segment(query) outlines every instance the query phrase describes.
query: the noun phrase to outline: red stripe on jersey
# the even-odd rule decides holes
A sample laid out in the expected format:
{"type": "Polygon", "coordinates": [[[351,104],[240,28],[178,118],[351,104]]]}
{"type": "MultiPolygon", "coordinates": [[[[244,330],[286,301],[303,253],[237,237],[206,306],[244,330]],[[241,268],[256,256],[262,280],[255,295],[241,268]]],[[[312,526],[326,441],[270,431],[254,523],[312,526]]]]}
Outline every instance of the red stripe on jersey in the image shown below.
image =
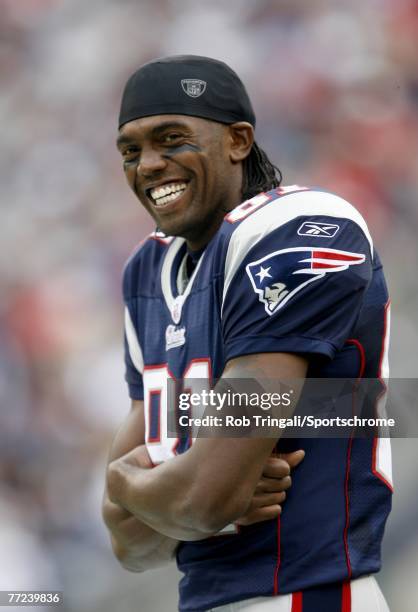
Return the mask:
{"type": "Polygon", "coordinates": [[[365,370],[366,362],[365,350],[362,344],[359,340],[350,338],[345,341],[347,342],[345,343],[354,345],[358,349],[360,357],[360,366],[357,381],[358,383],[360,380],[364,375],[365,370]]]}
{"type": "Polygon", "coordinates": [[[353,440],[351,436],[348,442],[347,455],[346,471],[345,480],[345,495],[346,515],[346,519],[343,536],[344,545],[346,560],[347,570],[349,579],[352,575],[352,571],[349,553],[348,540],[348,532],[350,521],[350,512],[349,503],[350,505],[349,487],[350,471],[351,455],[353,440]]]}
{"type": "Polygon", "coordinates": [[[347,582],[343,584],[342,589],[342,600],[341,611],[344,612],[351,612],[351,586],[350,582],[347,582]]]}
{"type": "Polygon", "coordinates": [[[345,261],[353,261],[351,262],[361,261],[364,259],[364,255],[350,255],[337,251],[328,252],[326,251],[320,251],[316,250],[312,252],[314,258],[325,259],[329,259],[345,261]]]}
{"type": "Polygon", "coordinates": [[[303,604],[302,597],[302,592],[296,592],[292,594],[292,603],[291,612],[302,612],[303,608],[302,609],[303,604]]]}
{"type": "Polygon", "coordinates": [[[277,518],[277,558],[274,576],[274,595],[278,595],[278,576],[281,560],[281,544],[280,535],[281,527],[280,514],[277,518]]]}

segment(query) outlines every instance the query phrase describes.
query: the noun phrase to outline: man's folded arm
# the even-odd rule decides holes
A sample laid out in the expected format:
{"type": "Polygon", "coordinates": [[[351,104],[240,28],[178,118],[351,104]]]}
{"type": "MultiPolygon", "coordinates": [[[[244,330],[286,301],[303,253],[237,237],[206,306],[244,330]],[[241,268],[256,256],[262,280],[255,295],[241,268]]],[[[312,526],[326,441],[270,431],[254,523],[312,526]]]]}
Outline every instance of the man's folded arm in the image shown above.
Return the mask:
{"type": "MultiPolygon", "coordinates": [[[[171,538],[189,541],[201,539],[217,532],[246,513],[268,458],[277,442],[277,438],[198,438],[186,452],[150,470],[141,468],[137,457],[139,448],[110,463],[108,470],[108,488],[110,500],[116,503],[153,529],[171,538]]],[[[299,355],[283,353],[268,353],[242,356],[228,361],[220,383],[227,383],[227,378],[236,379],[243,378],[263,380],[303,380],[307,370],[307,360],[299,355]]]]}

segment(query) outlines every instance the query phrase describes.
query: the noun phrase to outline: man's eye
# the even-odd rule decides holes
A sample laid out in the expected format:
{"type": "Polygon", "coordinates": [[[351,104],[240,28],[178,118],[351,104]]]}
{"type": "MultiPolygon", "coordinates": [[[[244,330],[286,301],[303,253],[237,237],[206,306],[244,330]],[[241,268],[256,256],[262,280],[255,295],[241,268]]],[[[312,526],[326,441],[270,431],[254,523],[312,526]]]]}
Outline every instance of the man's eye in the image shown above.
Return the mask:
{"type": "Polygon", "coordinates": [[[163,142],[166,144],[172,144],[177,141],[181,138],[181,134],[177,133],[169,133],[163,137],[163,142]]]}
{"type": "Polygon", "coordinates": [[[131,146],[122,150],[122,156],[124,163],[132,162],[136,161],[138,157],[140,154],[140,149],[137,147],[131,147],[131,146]]]}

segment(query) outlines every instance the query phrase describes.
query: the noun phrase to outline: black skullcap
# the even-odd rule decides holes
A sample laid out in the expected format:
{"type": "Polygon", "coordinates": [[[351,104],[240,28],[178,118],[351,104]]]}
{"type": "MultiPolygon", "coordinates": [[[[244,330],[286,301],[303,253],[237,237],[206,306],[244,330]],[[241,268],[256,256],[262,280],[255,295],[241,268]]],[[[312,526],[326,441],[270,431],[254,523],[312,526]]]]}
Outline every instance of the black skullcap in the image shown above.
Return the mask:
{"type": "Polygon", "coordinates": [[[142,66],[128,79],[123,93],[119,118],[119,128],[124,124],[135,119],[153,115],[176,114],[195,116],[229,124],[239,121],[246,121],[255,126],[255,115],[249,97],[243,84],[235,72],[223,62],[206,57],[190,55],[177,55],[154,60],[142,66]]]}

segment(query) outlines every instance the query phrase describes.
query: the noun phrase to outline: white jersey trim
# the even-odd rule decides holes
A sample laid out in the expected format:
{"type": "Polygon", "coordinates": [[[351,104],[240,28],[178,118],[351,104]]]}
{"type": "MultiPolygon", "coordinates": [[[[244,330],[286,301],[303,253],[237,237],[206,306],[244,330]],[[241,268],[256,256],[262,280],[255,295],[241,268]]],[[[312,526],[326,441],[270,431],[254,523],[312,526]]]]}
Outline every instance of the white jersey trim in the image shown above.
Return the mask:
{"type": "Polygon", "coordinates": [[[125,306],[125,330],[129,351],[130,356],[133,363],[138,372],[142,375],[144,368],[144,364],[143,355],[136,332],[130,316],[129,310],[125,306]]]}
{"type": "MultiPolygon", "coordinates": [[[[391,317],[390,302],[388,302],[385,311],[385,331],[383,341],[381,361],[378,375],[380,379],[385,387],[384,393],[379,397],[376,407],[376,416],[379,418],[388,418],[386,409],[387,393],[389,382],[389,354],[391,317]]],[[[390,437],[378,437],[375,442],[376,446],[374,452],[374,470],[393,490],[392,452],[391,449],[391,441],[390,437]]]]}
{"type": "Polygon", "coordinates": [[[379,375],[383,379],[389,379],[389,370],[390,372],[389,363],[389,351],[390,341],[391,319],[391,312],[390,301],[386,308],[385,317],[386,315],[385,328],[385,334],[383,346],[383,351],[382,358],[379,375]]]}
{"type": "Polygon", "coordinates": [[[173,294],[171,286],[171,273],[174,260],[181,247],[185,243],[185,239],[176,237],[170,245],[164,259],[163,265],[161,271],[161,285],[162,291],[165,301],[170,313],[172,313],[175,302],[180,300],[183,304],[191,291],[194,280],[205,256],[205,253],[202,254],[193,272],[183,293],[176,298],[173,294]]]}
{"type": "Polygon", "coordinates": [[[222,303],[222,312],[229,287],[239,267],[250,249],[271,232],[300,216],[327,216],[348,219],[356,223],[363,232],[369,243],[372,256],[373,256],[373,242],[365,220],[356,208],[342,198],[331,193],[311,191],[301,191],[280,197],[255,211],[243,220],[231,236],[225,261],[223,298],[222,303]]]}

